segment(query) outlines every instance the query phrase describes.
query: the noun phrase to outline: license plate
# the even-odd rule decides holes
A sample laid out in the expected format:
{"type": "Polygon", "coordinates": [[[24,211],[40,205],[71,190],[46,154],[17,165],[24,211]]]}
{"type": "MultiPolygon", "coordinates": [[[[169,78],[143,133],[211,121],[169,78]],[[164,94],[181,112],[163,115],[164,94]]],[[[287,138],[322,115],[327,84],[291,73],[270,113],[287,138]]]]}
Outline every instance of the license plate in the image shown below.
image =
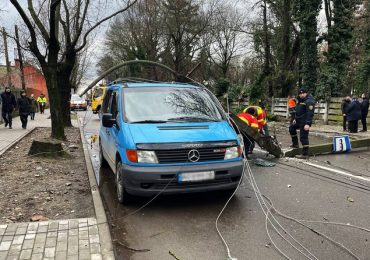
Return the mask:
{"type": "Polygon", "coordinates": [[[215,174],[214,171],[207,171],[205,172],[196,172],[182,173],[178,175],[178,181],[179,183],[184,182],[192,182],[208,180],[212,180],[215,178],[215,174]]]}

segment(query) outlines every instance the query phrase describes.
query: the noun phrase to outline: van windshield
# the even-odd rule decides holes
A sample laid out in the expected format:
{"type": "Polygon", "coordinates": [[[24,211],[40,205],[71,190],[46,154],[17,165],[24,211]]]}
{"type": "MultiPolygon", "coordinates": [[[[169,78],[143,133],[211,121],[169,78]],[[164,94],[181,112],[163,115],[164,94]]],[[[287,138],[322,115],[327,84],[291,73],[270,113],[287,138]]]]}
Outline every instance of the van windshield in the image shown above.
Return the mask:
{"type": "Polygon", "coordinates": [[[183,88],[161,87],[142,87],[138,88],[124,88],[123,102],[126,121],[133,123],[180,122],[196,122],[219,121],[223,120],[223,117],[219,110],[210,96],[205,90],[198,88],[183,88]]]}

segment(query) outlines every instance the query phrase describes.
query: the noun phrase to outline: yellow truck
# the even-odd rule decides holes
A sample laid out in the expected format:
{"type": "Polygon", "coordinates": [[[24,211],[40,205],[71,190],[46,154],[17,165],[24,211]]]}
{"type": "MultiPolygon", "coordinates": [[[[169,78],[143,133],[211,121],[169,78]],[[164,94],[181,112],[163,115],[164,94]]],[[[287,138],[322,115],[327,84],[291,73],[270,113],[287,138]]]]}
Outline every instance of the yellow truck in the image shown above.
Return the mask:
{"type": "Polygon", "coordinates": [[[96,87],[93,92],[91,106],[93,113],[95,114],[99,113],[102,105],[102,103],[106,93],[106,86],[104,85],[100,85],[96,87]]]}

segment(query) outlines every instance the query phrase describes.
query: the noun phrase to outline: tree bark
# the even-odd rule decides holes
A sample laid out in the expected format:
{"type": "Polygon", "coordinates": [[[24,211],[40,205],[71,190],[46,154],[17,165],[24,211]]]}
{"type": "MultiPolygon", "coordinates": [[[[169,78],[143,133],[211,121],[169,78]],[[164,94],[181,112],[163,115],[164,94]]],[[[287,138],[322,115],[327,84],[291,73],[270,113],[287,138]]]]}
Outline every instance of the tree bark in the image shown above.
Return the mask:
{"type": "Polygon", "coordinates": [[[56,65],[52,67],[49,63],[47,67],[43,67],[43,71],[45,75],[45,80],[46,80],[49,97],[50,109],[52,125],[52,132],[51,137],[64,140],[65,139],[64,126],[61,112],[60,103],[60,98],[58,86],[58,74],[56,65]]]}

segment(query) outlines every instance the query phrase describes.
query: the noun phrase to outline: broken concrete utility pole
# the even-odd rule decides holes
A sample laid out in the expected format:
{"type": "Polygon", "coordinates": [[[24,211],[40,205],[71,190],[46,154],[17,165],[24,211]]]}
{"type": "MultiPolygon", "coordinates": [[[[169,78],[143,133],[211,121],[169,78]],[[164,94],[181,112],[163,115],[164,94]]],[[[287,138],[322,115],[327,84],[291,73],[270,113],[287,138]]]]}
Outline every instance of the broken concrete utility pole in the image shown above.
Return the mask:
{"type": "Polygon", "coordinates": [[[247,125],[245,122],[240,119],[235,115],[231,113],[230,116],[239,129],[243,135],[247,135],[249,139],[250,138],[253,139],[260,147],[276,157],[279,158],[283,155],[283,153],[280,146],[276,139],[270,136],[265,136],[261,134],[256,130],[247,125]]]}
{"type": "MultiPolygon", "coordinates": [[[[309,154],[310,156],[324,154],[328,154],[333,152],[333,143],[329,143],[325,144],[315,145],[310,145],[309,150],[309,154]]],[[[370,139],[360,139],[356,140],[351,140],[351,149],[358,148],[363,148],[365,147],[370,148],[370,139]]],[[[296,148],[285,152],[284,155],[286,157],[293,157],[296,155],[302,154],[302,148],[296,148]]]]}

